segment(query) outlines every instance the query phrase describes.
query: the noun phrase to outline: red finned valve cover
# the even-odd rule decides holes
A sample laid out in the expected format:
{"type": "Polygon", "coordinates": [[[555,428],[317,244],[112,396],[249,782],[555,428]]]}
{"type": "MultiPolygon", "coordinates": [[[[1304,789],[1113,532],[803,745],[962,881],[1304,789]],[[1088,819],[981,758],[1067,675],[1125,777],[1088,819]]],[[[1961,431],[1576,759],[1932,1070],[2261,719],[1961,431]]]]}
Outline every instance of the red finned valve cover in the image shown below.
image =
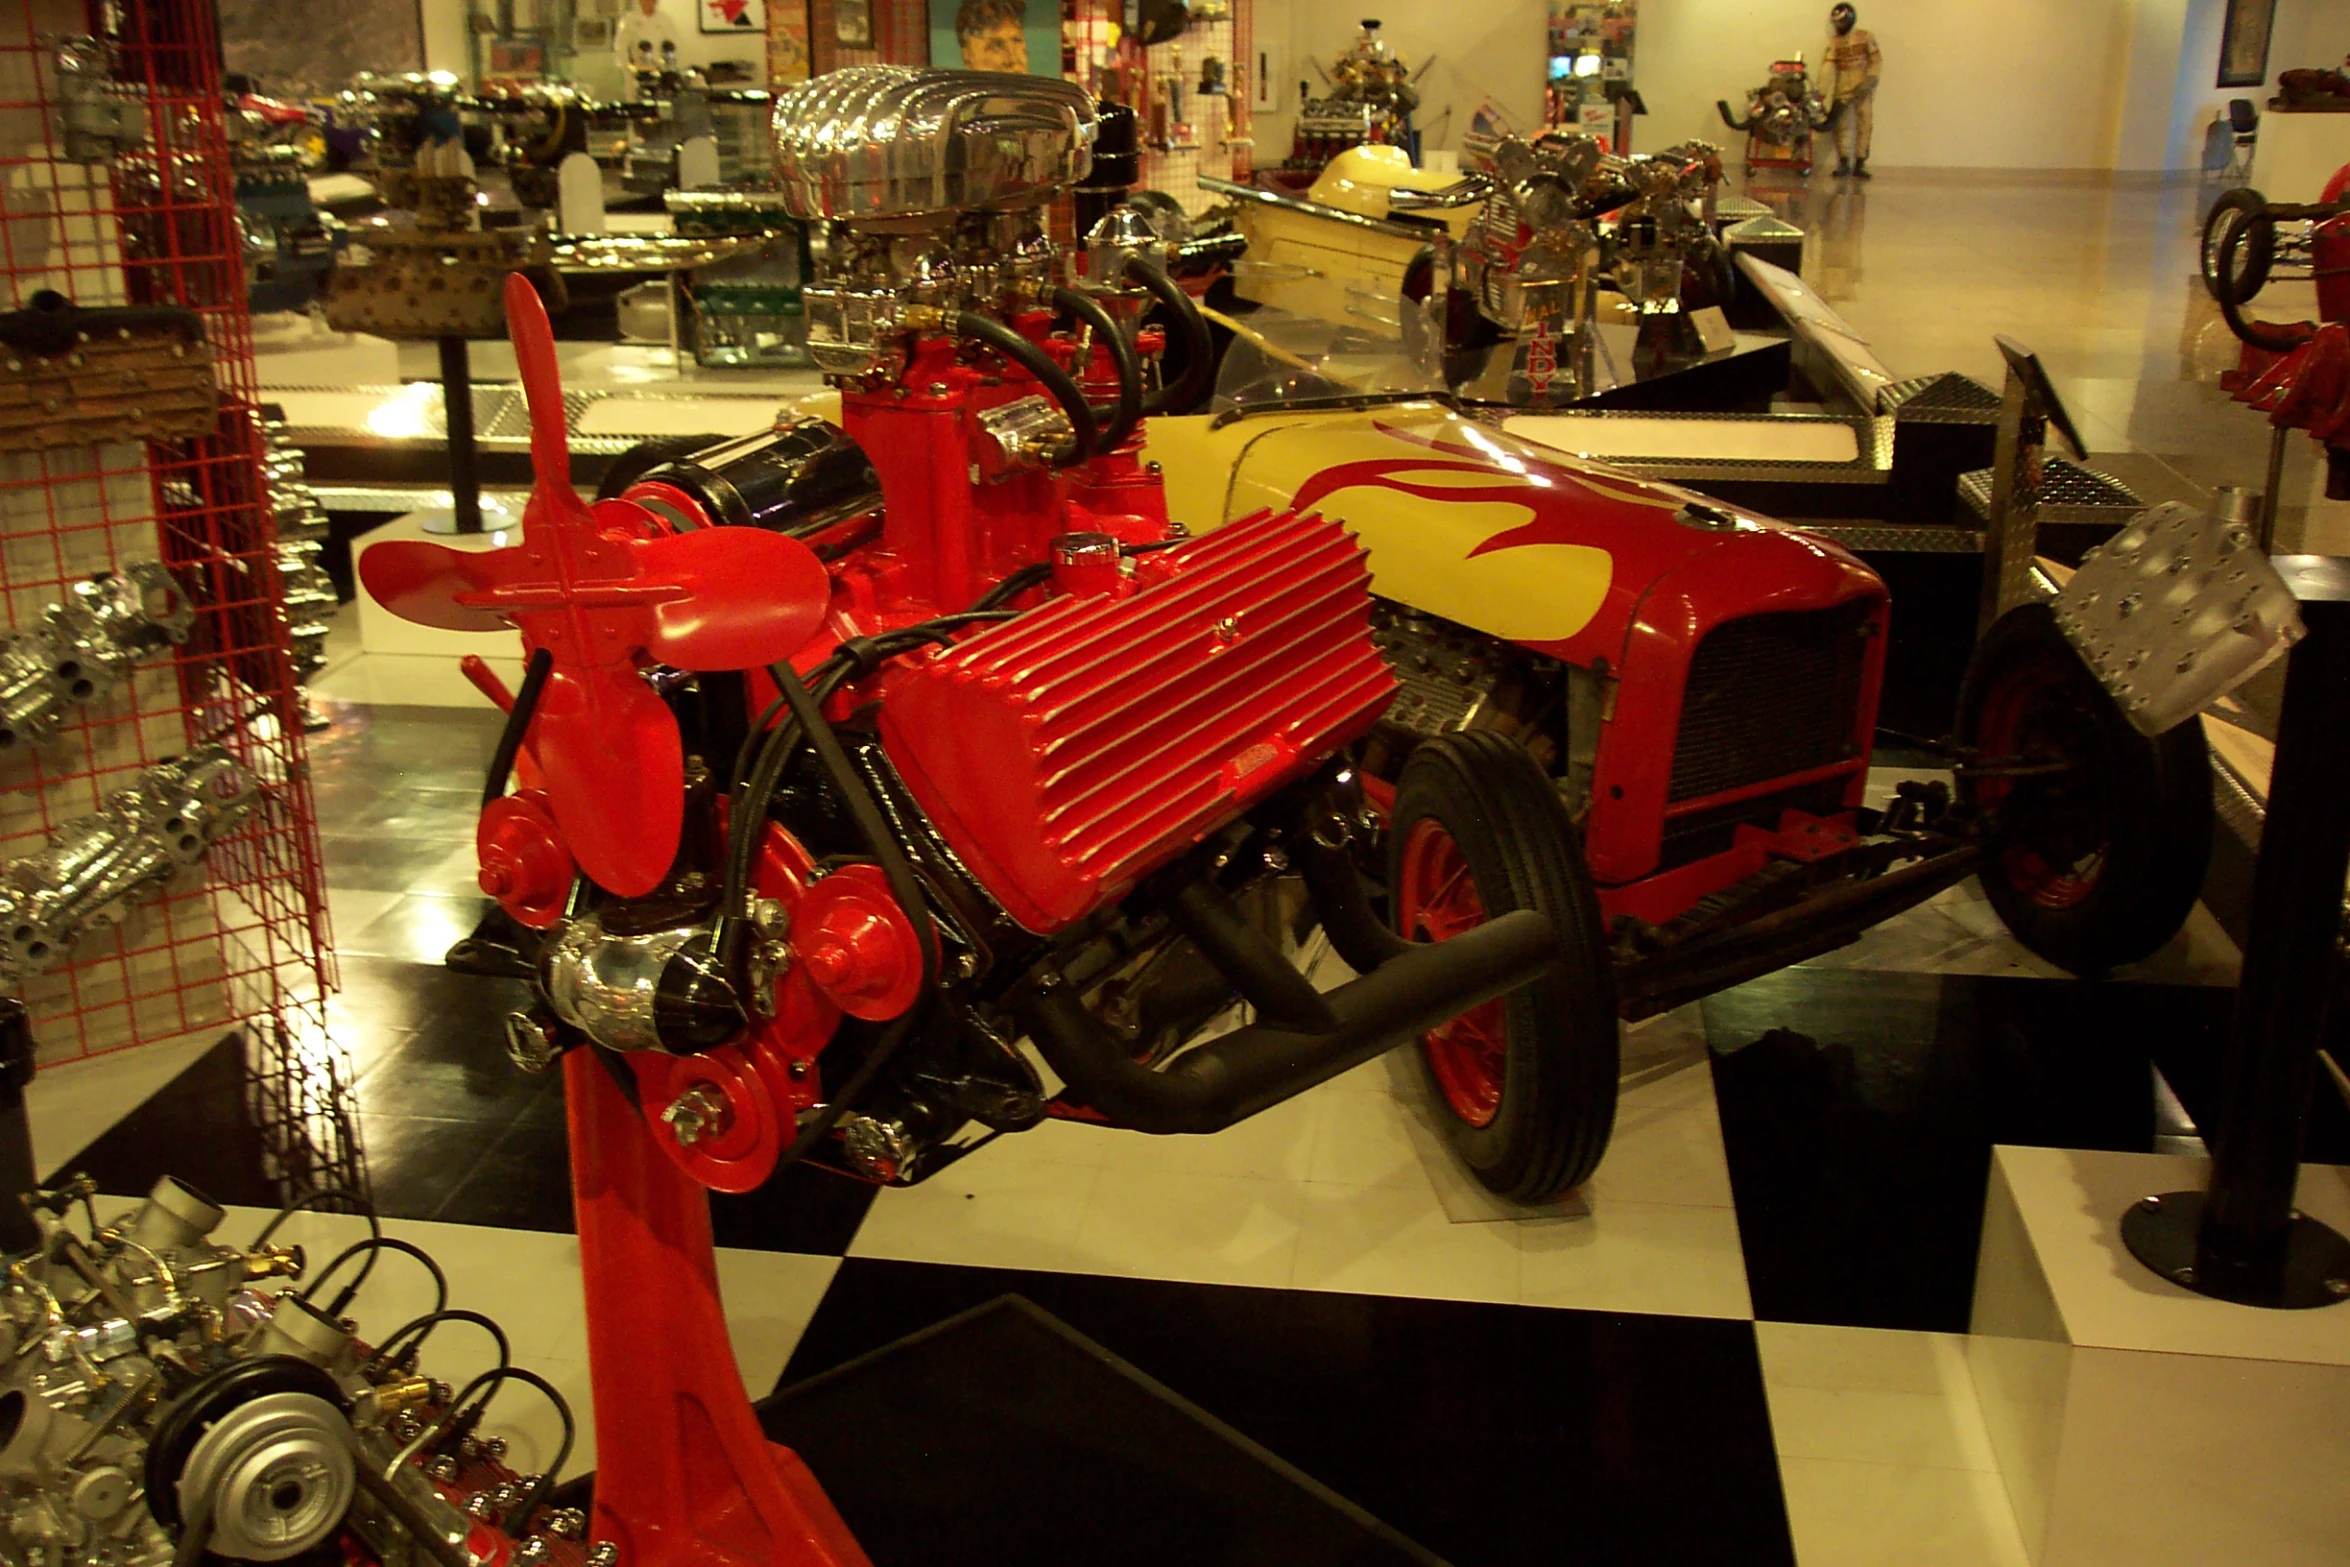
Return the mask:
{"type": "Polygon", "coordinates": [[[902,670],[886,691],[880,726],[885,751],[949,845],[1024,927],[1046,933],[1086,915],[1368,729],[1391,700],[1396,684],[1368,634],[1371,603],[1364,553],[1336,521],[1263,512],[1146,561],[1156,584],[1129,598],[1062,598],[902,670]]]}

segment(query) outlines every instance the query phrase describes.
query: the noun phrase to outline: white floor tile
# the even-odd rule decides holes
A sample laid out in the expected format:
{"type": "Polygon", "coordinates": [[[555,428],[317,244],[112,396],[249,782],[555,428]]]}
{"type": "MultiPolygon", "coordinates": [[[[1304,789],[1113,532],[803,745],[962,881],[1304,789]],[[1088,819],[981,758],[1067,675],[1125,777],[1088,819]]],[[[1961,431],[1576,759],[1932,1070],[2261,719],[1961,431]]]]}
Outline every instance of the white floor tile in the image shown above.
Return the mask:
{"type": "Polygon", "coordinates": [[[1096,1267],[1078,1239],[1100,1172],[1090,1165],[1061,1165],[994,1158],[1013,1139],[1003,1139],[917,1186],[879,1191],[850,1249],[854,1256],[937,1263],[1069,1271],[1119,1271],[1096,1267]]]}
{"type": "Polygon", "coordinates": [[[2028,1563],[1998,1476],[1977,1471],[1809,1458],[1782,1458],[1779,1470],[1798,1562],[1804,1567],[2025,1567],[2028,1563]]]}
{"type": "Polygon", "coordinates": [[[1076,1249],[1082,1271],[1182,1281],[1284,1287],[1291,1283],[1298,1246],[1303,1198],[1294,1182],[1108,1168],[1101,1170],[1077,1234],[1076,1249]]]}
{"type": "Polygon", "coordinates": [[[151,1044],[80,1060],[41,1065],[24,1094],[37,1173],[44,1178],[114,1125],[218,1043],[222,1030],[214,1029],[184,1040],[151,1044]]]}
{"type": "Polygon", "coordinates": [[[1513,1226],[1522,1252],[1520,1301],[1529,1305],[1651,1314],[1751,1318],[1752,1312],[1734,1212],[1725,1208],[1595,1199],[1588,1219],[1532,1221],[1513,1226]]]}
{"type": "Polygon", "coordinates": [[[1321,1094],[1310,1092],[1263,1111],[1231,1127],[1209,1135],[1157,1136],[1109,1130],[1101,1161],[1105,1169],[1136,1173],[1225,1176],[1292,1182],[1306,1180],[1314,1152],[1321,1094]]]}
{"type": "Polygon", "coordinates": [[[1513,1303],[1519,1299],[1520,1256],[1514,1226],[1499,1224],[1452,1224],[1423,1183],[1414,1186],[1313,1184],[1305,1187],[1292,1283],[1296,1288],[1417,1297],[1513,1303]]]}
{"type": "Polygon", "coordinates": [[[1595,1209],[1617,1200],[1730,1208],[1734,1203],[1710,1066],[1702,1061],[1670,1076],[1624,1090],[1619,1101],[1614,1135],[1605,1158],[1587,1188],[1595,1209]]]}
{"type": "Polygon", "coordinates": [[[1792,1323],[1757,1322],[1756,1334],[1777,1449],[1784,1456],[1997,1472],[1965,1362],[1963,1336],[1792,1323]]]}

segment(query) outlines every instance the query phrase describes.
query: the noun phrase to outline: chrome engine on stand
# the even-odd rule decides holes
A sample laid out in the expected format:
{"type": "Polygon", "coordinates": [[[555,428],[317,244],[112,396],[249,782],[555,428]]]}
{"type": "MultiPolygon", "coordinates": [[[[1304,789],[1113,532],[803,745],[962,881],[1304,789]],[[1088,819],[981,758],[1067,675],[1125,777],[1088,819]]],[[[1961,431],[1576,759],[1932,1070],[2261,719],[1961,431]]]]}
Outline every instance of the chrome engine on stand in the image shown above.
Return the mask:
{"type": "Polygon", "coordinates": [[[503,1443],[473,1435],[478,1418],[449,1417],[469,1396],[417,1373],[417,1353],[440,1314],[399,1326],[370,1350],[342,1312],[351,1286],[323,1307],[309,1298],[365,1241],[328,1264],[302,1294],[289,1287],[308,1265],[302,1248],[268,1245],[275,1223],[244,1249],[215,1239],[225,1212],[183,1183],[166,1177],[140,1205],[101,1224],[87,1178],[24,1198],[41,1234],[34,1250],[6,1260],[0,1317],[0,1553],[23,1567],[165,1567],[173,1562],[314,1560],[469,1567],[488,1561],[548,1561],[551,1547],[532,1530],[576,1538],[583,1522],[575,1512],[545,1511],[546,1482],[503,1469],[503,1443]]]}
{"type": "Polygon", "coordinates": [[[1628,350],[1663,357],[1703,352],[1690,313],[1725,300],[1732,282],[1711,221],[1722,173],[1718,149],[1696,140],[1653,154],[1615,157],[1582,132],[1547,132],[1534,140],[1472,138],[1463,155],[1471,170],[1458,184],[1434,192],[1392,191],[1389,202],[1399,213],[1482,205],[1454,256],[1453,287],[1447,300],[1447,379],[1472,399],[1535,406],[1572,402],[1629,376],[1630,364],[1615,365],[1597,327],[1614,321],[1606,295],[1616,296],[1633,334],[1628,350]]]}

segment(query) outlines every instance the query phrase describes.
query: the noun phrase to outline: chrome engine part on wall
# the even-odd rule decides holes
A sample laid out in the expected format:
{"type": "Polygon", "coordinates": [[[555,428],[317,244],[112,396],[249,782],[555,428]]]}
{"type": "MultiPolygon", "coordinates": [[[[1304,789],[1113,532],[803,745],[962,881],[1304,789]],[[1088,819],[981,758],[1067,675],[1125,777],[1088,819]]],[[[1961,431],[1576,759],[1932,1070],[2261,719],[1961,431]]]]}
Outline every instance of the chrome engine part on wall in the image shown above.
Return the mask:
{"type": "Polygon", "coordinates": [[[286,424],[278,418],[263,421],[263,476],[275,518],[275,548],[293,656],[295,682],[304,683],[322,669],[326,658],[324,643],[340,600],[321,556],[330,530],[326,512],[307,480],[305,454],[288,439],[286,424]]]}
{"type": "Polygon", "coordinates": [[[60,967],[87,936],[122,923],[134,906],[160,893],[176,876],[202,863],[212,846],[255,808],[263,791],[252,773],[220,747],[207,746],[150,768],[133,787],[115,794],[104,809],[60,826],[41,851],[0,868],[0,985],[60,967]]]}
{"type": "MultiPolygon", "coordinates": [[[[136,1208],[100,1224],[86,1176],[24,1199],[41,1232],[34,1250],[7,1259],[0,1300],[0,1555],[28,1567],[164,1567],[176,1560],[275,1562],[310,1558],[423,1566],[534,1558],[487,1531],[487,1519],[522,1517],[484,1498],[510,1491],[536,1508],[545,1487],[502,1468],[503,1441],[450,1432],[439,1457],[427,1445],[453,1398],[447,1386],[415,1373],[416,1351],[432,1319],[402,1325],[365,1351],[343,1309],[349,1290],[324,1308],[271,1282],[299,1278],[309,1262],[301,1248],[256,1243],[243,1249],[214,1239],[226,1213],[191,1187],[166,1176],[136,1208]],[[69,1222],[77,1209],[89,1216],[86,1234],[69,1222]],[[453,1498],[433,1482],[455,1480],[453,1498]]],[[[548,1530],[562,1533],[574,1514],[544,1514],[548,1530]]]]}
{"type": "Polygon", "coordinates": [[[158,561],[129,562],[119,571],[99,573],[72,586],[63,602],[49,606],[35,626],[0,637],[0,753],[50,738],[70,711],[91,702],[151,652],[185,642],[194,623],[194,606],[172,573],[158,561]]]}

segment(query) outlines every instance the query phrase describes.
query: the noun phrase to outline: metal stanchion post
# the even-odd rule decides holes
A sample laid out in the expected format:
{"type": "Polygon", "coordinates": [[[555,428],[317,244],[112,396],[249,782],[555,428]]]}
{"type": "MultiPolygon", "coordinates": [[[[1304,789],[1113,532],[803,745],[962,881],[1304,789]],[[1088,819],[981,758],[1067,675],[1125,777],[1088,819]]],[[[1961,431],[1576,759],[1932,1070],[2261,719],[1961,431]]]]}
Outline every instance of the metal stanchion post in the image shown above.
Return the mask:
{"type": "Polygon", "coordinates": [[[2289,432],[2285,426],[2272,426],[2264,492],[2260,498],[2256,537],[2263,553],[2273,554],[2275,550],[2275,530],[2280,502],[2287,443],[2289,432]]]}
{"type": "Polygon", "coordinates": [[[480,534],[482,529],[478,467],[467,340],[460,336],[444,336],[437,340],[443,389],[455,533],[480,534]]]}
{"type": "Polygon", "coordinates": [[[2227,1300],[2278,1308],[2323,1306],[2350,1298],[2350,1240],[2294,1209],[2306,1112],[2317,1067],[2316,1056],[2339,963],[2345,878],[2350,872],[2350,697],[2350,559],[2288,555],[2274,561],[2297,598],[2308,633],[2290,653],[2239,989],[2223,1075],[2221,1106],[2208,1191],[2168,1193],[2142,1200],[2122,1218],[2122,1238],[2141,1263],[2184,1287],[2227,1300]]]}

